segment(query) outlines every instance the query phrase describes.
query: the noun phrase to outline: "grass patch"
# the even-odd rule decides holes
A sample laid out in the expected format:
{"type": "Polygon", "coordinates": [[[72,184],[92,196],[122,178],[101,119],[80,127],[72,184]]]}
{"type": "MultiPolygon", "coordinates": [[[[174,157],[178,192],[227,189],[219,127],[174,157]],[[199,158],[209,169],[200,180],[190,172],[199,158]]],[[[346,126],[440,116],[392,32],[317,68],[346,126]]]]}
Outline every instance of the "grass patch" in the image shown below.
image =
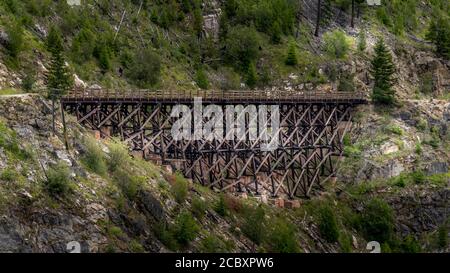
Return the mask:
{"type": "Polygon", "coordinates": [[[178,172],[173,176],[173,180],[171,184],[172,186],[171,190],[173,195],[175,199],[179,204],[183,203],[186,199],[188,192],[188,183],[186,179],[179,173],[178,172]]]}
{"type": "Polygon", "coordinates": [[[16,181],[18,174],[15,170],[9,167],[5,169],[4,169],[0,176],[0,179],[7,182],[12,182],[16,181]]]}
{"type": "Polygon", "coordinates": [[[94,138],[88,136],[85,140],[85,153],[82,159],[83,163],[87,166],[88,169],[102,176],[106,175],[107,171],[107,167],[104,155],[104,153],[100,147],[97,143],[94,138]]]}
{"type": "Polygon", "coordinates": [[[56,165],[50,168],[47,173],[47,179],[45,183],[45,187],[48,192],[53,196],[66,197],[73,189],[70,183],[70,175],[69,168],[63,163],[61,162],[56,165]]]}

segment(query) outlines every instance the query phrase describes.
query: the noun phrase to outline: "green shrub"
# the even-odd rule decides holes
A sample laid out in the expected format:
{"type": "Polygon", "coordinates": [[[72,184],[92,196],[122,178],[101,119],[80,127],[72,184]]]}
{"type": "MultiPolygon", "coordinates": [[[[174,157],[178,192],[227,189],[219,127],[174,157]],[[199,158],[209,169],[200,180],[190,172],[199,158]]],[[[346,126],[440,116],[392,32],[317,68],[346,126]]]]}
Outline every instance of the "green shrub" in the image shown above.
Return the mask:
{"type": "Polygon", "coordinates": [[[365,30],[361,30],[358,36],[358,46],[357,44],[358,51],[363,52],[366,50],[367,46],[366,35],[365,30]]]}
{"type": "Polygon", "coordinates": [[[426,180],[426,176],[424,172],[420,170],[419,170],[411,173],[410,175],[414,183],[419,184],[423,184],[426,180]]]}
{"type": "Polygon", "coordinates": [[[105,162],[104,153],[100,147],[92,137],[88,137],[85,141],[85,153],[83,157],[83,161],[88,168],[92,171],[100,175],[105,175],[107,170],[107,166],[105,162]]]}
{"type": "Polygon", "coordinates": [[[255,62],[258,56],[259,52],[260,38],[258,34],[255,29],[251,27],[246,27],[238,26],[230,29],[225,42],[225,46],[224,57],[226,62],[233,66],[238,70],[243,71],[247,71],[250,64],[255,62]]]}
{"type": "Polygon", "coordinates": [[[352,236],[348,234],[342,233],[341,232],[341,236],[339,238],[339,242],[342,254],[343,253],[351,253],[352,251],[352,236]]]}
{"type": "Polygon", "coordinates": [[[223,217],[227,215],[227,207],[225,201],[224,194],[220,194],[219,199],[216,204],[215,203],[214,209],[220,216],[224,216],[223,217]]]}
{"type": "Polygon", "coordinates": [[[265,227],[265,213],[263,207],[259,207],[255,208],[247,208],[244,217],[244,221],[241,227],[242,232],[250,239],[256,244],[259,245],[262,241],[266,232],[265,227]]]}
{"type": "Polygon", "coordinates": [[[361,216],[360,223],[360,227],[364,234],[367,240],[373,240],[377,241],[381,243],[385,242],[391,239],[393,235],[394,225],[394,215],[391,207],[385,202],[379,199],[372,199],[366,204],[361,216]]]}
{"type": "Polygon", "coordinates": [[[345,92],[351,92],[355,91],[355,87],[352,75],[348,75],[341,77],[339,80],[338,87],[338,91],[345,92]]]}
{"type": "Polygon", "coordinates": [[[421,131],[425,131],[427,128],[428,124],[426,120],[424,119],[419,119],[417,123],[416,128],[421,131]]]}
{"type": "Polygon", "coordinates": [[[174,251],[174,250],[178,249],[178,244],[174,236],[173,231],[170,226],[169,227],[166,223],[160,222],[155,227],[155,234],[158,239],[169,249],[174,251]]]}
{"type": "Polygon", "coordinates": [[[193,214],[197,219],[201,220],[204,216],[206,212],[207,208],[207,203],[199,198],[198,197],[194,197],[192,201],[191,208],[193,214]]]}
{"type": "Polygon", "coordinates": [[[199,230],[199,227],[190,213],[186,211],[180,213],[176,219],[176,220],[175,224],[173,228],[174,236],[178,243],[185,246],[195,239],[199,230]]]}
{"type": "Polygon", "coordinates": [[[172,186],[172,193],[174,196],[176,201],[180,204],[184,202],[187,196],[188,192],[188,185],[187,181],[180,173],[176,173],[175,175],[175,179],[172,186]]]}
{"type": "Polygon", "coordinates": [[[345,33],[339,30],[333,30],[335,31],[325,33],[324,36],[324,42],[325,50],[330,57],[338,59],[344,58],[347,54],[349,50],[350,46],[345,33]]]}
{"type": "Polygon", "coordinates": [[[129,173],[129,171],[124,169],[117,169],[113,174],[114,179],[125,196],[130,200],[134,200],[137,198],[138,194],[142,189],[145,181],[145,177],[133,175],[134,174],[129,173]]]}
{"type": "Polygon", "coordinates": [[[438,232],[437,243],[438,247],[443,248],[444,248],[448,247],[449,243],[448,232],[447,224],[445,223],[439,227],[438,232]]]}
{"type": "Polygon", "coordinates": [[[290,42],[288,51],[285,63],[290,66],[295,66],[298,64],[298,60],[296,46],[294,42],[290,42]]]}
{"type": "Polygon", "coordinates": [[[296,253],[300,251],[296,237],[295,227],[291,224],[282,219],[277,219],[272,225],[271,223],[272,228],[269,232],[267,242],[268,240],[269,250],[274,253],[296,253]]]}
{"type": "Polygon", "coordinates": [[[221,81],[219,85],[222,90],[236,90],[240,89],[241,80],[240,77],[233,69],[225,67],[223,67],[219,69],[219,73],[223,75],[223,81],[221,81]]]}
{"type": "Polygon", "coordinates": [[[208,79],[206,75],[206,74],[203,69],[198,69],[196,75],[196,82],[199,88],[200,87],[202,89],[208,89],[209,84],[208,79]]]}
{"type": "Polygon", "coordinates": [[[400,246],[401,252],[406,253],[418,253],[422,251],[422,249],[419,243],[415,238],[411,236],[407,236],[401,243],[400,246]]]}
{"type": "Polygon", "coordinates": [[[20,23],[15,23],[7,27],[8,43],[7,41],[6,48],[8,51],[9,56],[14,59],[18,59],[17,58],[24,47],[23,29],[20,23]]]}
{"type": "Polygon", "coordinates": [[[64,197],[71,191],[70,180],[70,173],[68,168],[65,164],[60,162],[55,166],[51,167],[47,172],[47,180],[45,183],[45,187],[48,192],[53,196],[60,196],[64,197]]]}
{"type": "Polygon", "coordinates": [[[337,242],[339,238],[339,232],[337,224],[337,220],[332,208],[328,205],[325,205],[319,209],[319,217],[318,222],[319,230],[322,236],[329,242],[337,242]]]}
{"type": "Polygon", "coordinates": [[[26,75],[25,76],[22,81],[22,87],[24,91],[28,92],[32,91],[33,88],[36,81],[35,73],[32,71],[27,71],[26,75]]]}
{"type": "Polygon", "coordinates": [[[200,249],[199,247],[200,252],[205,253],[221,253],[226,251],[226,249],[225,245],[222,241],[222,239],[217,236],[213,235],[208,235],[208,236],[204,238],[201,242],[200,249]]]}
{"type": "Polygon", "coordinates": [[[256,86],[258,79],[258,77],[255,64],[253,63],[251,63],[248,67],[248,69],[246,73],[246,83],[248,87],[253,88],[256,86]]]}
{"type": "Polygon", "coordinates": [[[134,56],[129,68],[126,72],[127,77],[140,87],[144,88],[156,85],[159,81],[161,68],[161,62],[160,58],[158,54],[150,50],[143,50],[137,52],[134,56]]]}
{"type": "Polygon", "coordinates": [[[107,163],[108,163],[108,167],[110,171],[114,172],[115,171],[120,167],[124,165],[130,158],[127,147],[123,144],[121,142],[115,141],[111,142],[108,146],[110,152],[109,155],[110,157],[107,163]]]}
{"type": "Polygon", "coordinates": [[[398,126],[394,125],[388,127],[389,132],[390,132],[397,135],[402,136],[404,133],[403,129],[398,126]]]}
{"type": "Polygon", "coordinates": [[[415,149],[415,151],[417,155],[421,155],[423,151],[421,143],[417,143],[415,149]]]}
{"type": "Polygon", "coordinates": [[[130,243],[129,249],[130,247],[131,252],[136,253],[144,253],[145,251],[144,247],[137,241],[136,240],[132,240],[130,243]]]}
{"type": "Polygon", "coordinates": [[[14,169],[10,168],[5,168],[7,169],[4,169],[0,176],[0,179],[4,181],[11,182],[15,181],[17,177],[18,174],[17,173],[14,169]]]}

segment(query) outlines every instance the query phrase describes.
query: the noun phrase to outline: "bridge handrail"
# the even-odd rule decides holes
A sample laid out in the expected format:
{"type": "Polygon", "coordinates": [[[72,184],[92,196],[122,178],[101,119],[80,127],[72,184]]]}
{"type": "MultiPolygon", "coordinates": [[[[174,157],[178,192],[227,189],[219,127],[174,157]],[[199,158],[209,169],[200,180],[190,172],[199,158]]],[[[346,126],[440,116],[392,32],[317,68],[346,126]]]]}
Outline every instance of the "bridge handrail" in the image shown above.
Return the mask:
{"type": "Polygon", "coordinates": [[[358,92],[325,92],[290,90],[262,91],[258,90],[232,90],[228,91],[216,90],[193,90],[186,92],[181,91],[175,92],[172,90],[148,90],[142,89],[129,91],[125,91],[106,89],[74,89],[69,91],[63,98],[63,100],[91,100],[93,99],[107,101],[125,100],[132,101],[171,101],[175,102],[180,101],[191,100],[196,97],[200,97],[204,100],[219,101],[224,101],[229,100],[246,102],[251,101],[284,101],[287,99],[292,100],[313,101],[322,100],[326,101],[337,100],[366,100],[365,94],[358,92]]]}

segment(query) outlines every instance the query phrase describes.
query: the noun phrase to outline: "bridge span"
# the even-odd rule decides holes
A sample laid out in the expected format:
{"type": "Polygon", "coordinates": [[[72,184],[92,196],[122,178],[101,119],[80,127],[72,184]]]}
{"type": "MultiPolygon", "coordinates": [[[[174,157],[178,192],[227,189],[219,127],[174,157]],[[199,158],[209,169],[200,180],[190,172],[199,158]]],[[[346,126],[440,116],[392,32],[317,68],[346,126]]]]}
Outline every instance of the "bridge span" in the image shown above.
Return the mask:
{"type": "MultiPolygon", "coordinates": [[[[187,177],[198,183],[223,191],[234,191],[257,195],[263,194],[293,198],[298,197],[308,197],[321,187],[324,182],[335,177],[337,162],[343,154],[343,138],[351,129],[353,109],[358,105],[367,103],[366,97],[362,93],[344,92],[327,93],[292,91],[206,91],[202,90],[186,92],[156,91],[141,90],[131,91],[92,90],[73,90],[60,99],[63,109],[75,115],[79,123],[91,129],[100,131],[103,135],[119,137],[130,145],[132,150],[142,152],[144,157],[166,163],[170,163],[187,177]],[[173,108],[180,104],[188,106],[189,114],[195,115],[195,98],[201,98],[203,106],[214,105],[226,112],[226,107],[240,105],[253,107],[258,111],[264,107],[278,106],[277,116],[280,122],[278,128],[271,127],[270,122],[275,115],[274,111],[268,110],[266,124],[258,124],[258,132],[267,127],[273,136],[278,140],[271,150],[262,148],[266,141],[259,132],[255,138],[249,137],[256,117],[243,113],[245,138],[230,137],[223,131],[222,138],[212,139],[205,137],[190,139],[178,139],[173,136],[172,128],[179,118],[172,115],[173,108]]],[[[190,119],[188,128],[194,133],[198,120],[190,119]]],[[[203,116],[199,123],[206,123],[212,119],[203,116]]],[[[221,118],[223,125],[227,122],[224,114],[221,118]]]]}

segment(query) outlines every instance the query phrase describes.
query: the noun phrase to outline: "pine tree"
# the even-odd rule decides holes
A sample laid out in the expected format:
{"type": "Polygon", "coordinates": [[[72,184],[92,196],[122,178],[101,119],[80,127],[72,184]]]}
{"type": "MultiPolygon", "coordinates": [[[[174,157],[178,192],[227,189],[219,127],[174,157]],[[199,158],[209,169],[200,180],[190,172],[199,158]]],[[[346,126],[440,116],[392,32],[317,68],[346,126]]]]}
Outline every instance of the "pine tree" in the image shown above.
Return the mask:
{"type": "Polygon", "coordinates": [[[256,67],[254,63],[251,63],[248,68],[246,78],[246,83],[250,88],[254,88],[257,82],[257,76],[256,67]]]}
{"type": "Polygon", "coordinates": [[[375,82],[373,92],[373,101],[385,104],[390,104],[394,102],[394,97],[395,93],[392,87],[394,83],[393,75],[395,72],[395,67],[393,63],[391,54],[384,43],[384,42],[381,38],[377,43],[375,47],[375,55],[371,63],[371,67],[370,72],[375,82]]]}
{"type": "Polygon", "coordinates": [[[366,30],[362,29],[361,30],[358,37],[358,49],[360,52],[364,52],[366,50],[367,44],[365,31],[366,30]]]}
{"type": "Polygon", "coordinates": [[[208,89],[209,84],[208,79],[206,75],[206,74],[202,68],[200,68],[197,70],[196,77],[196,82],[198,86],[202,89],[208,89]]]}
{"type": "Polygon", "coordinates": [[[10,26],[7,27],[7,29],[8,41],[6,45],[6,49],[8,50],[8,53],[12,59],[17,60],[18,57],[20,53],[23,49],[24,44],[23,29],[20,23],[15,23],[10,26]]]}
{"type": "Polygon", "coordinates": [[[298,64],[297,54],[296,50],[295,43],[291,42],[289,46],[287,57],[285,62],[286,64],[287,65],[294,66],[298,64]]]}
{"type": "Polygon", "coordinates": [[[49,92],[49,96],[53,99],[58,98],[63,95],[72,87],[73,83],[73,78],[68,69],[66,63],[63,53],[63,48],[61,35],[55,31],[52,35],[51,39],[47,45],[48,48],[52,55],[50,66],[47,76],[47,85],[49,92]]]}
{"type": "Polygon", "coordinates": [[[437,53],[447,59],[450,59],[450,20],[440,17],[433,19],[429,28],[426,38],[435,44],[437,53]]]}
{"type": "Polygon", "coordinates": [[[271,39],[272,43],[276,44],[280,43],[282,34],[282,30],[279,21],[275,21],[271,28],[270,33],[271,31],[271,39]]]}

